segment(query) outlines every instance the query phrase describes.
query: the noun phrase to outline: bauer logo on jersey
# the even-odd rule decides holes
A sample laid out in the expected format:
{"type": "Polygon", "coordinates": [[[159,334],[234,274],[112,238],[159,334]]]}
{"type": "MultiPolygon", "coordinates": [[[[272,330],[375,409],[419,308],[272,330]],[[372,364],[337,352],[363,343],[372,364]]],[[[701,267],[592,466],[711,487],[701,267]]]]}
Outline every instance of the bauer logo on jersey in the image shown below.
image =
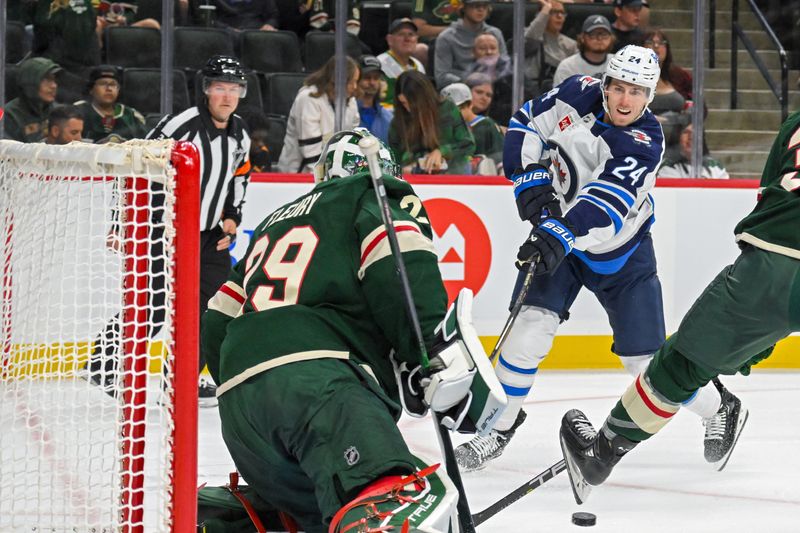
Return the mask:
{"type": "Polygon", "coordinates": [[[563,131],[572,125],[572,121],[570,117],[566,116],[560,120],[558,124],[559,130],[563,131]]]}
{"type": "Polygon", "coordinates": [[[634,129],[632,130],[623,130],[633,138],[635,142],[648,146],[650,146],[652,138],[640,130],[634,129]]]}

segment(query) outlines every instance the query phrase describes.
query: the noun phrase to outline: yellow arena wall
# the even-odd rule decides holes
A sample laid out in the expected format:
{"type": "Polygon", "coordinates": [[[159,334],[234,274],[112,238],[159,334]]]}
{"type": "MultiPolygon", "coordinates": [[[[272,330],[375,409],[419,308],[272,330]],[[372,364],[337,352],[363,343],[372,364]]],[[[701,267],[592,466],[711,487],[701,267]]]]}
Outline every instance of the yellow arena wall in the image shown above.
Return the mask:
{"type": "MultiPolygon", "coordinates": [[[[566,335],[556,336],[551,352],[541,365],[540,369],[557,370],[614,369],[623,369],[618,357],[611,352],[612,337],[603,335],[566,335]]],[[[800,370],[800,335],[787,338],[779,343],[771,356],[754,367],[754,370],[770,369],[775,370],[800,370]]],[[[499,336],[482,336],[481,340],[487,352],[490,354],[499,336]]]]}

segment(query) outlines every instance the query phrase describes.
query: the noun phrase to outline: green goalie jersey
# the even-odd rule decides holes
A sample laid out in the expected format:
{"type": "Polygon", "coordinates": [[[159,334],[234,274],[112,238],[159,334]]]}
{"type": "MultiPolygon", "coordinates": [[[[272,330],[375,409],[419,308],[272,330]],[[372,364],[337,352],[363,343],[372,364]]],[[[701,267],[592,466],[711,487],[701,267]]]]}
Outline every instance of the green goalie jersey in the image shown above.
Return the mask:
{"type": "MultiPolygon", "coordinates": [[[[280,365],[320,358],[348,359],[375,378],[393,401],[398,399],[389,353],[394,347],[398,359],[417,364],[421,358],[405,313],[403,294],[371,180],[366,172],[317,184],[310,192],[276,210],[256,227],[245,257],[234,266],[228,280],[209,303],[209,309],[203,317],[202,344],[212,376],[219,385],[219,395],[257,374],[280,365]]],[[[434,330],[446,312],[447,299],[432,242],[431,228],[421,201],[407,182],[388,177],[384,178],[395,227],[425,339],[432,339],[434,330]]]]}
{"type": "Polygon", "coordinates": [[[769,154],[760,183],[759,199],[755,209],[735,227],[736,240],[749,243],[761,249],[800,259],[800,112],[796,112],[788,117],[782,126],[769,154]]]}

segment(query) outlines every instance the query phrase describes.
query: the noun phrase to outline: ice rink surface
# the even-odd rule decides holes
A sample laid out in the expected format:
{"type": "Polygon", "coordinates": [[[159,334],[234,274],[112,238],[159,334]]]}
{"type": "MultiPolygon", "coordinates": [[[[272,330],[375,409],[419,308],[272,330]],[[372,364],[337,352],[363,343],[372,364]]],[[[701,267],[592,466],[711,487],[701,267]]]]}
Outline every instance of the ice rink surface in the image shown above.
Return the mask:
{"type": "MultiPolygon", "coordinates": [[[[507,532],[650,532],[759,533],[800,532],[800,373],[758,372],[749,377],[723,377],[723,383],[739,396],[751,415],[727,467],[721,472],[714,471],[702,457],[703,428],[698,417],[684,409],[657,436],[643,443],[622,460],[604,486],[595,488],[586,504],[576,506],[564,472],[479,526],[478,533],[507,532]],[[578,510],[597,514],[595,527],[581,527],[571,524],[571,515],[578,510]]],[[[570,408],[581,408],[598,427],[632,379],[622,372],[577,372],[541,371],[524,408],[528,416],[502,457],[481,471],[463,475],[472,512],[480,511],[561,459],[557,436],[561,416],[570,408]]],[[[224,485],[232,465],[221,438],[217,409],[200,409],[199,483],[224,485]]],[[[435,460],[440,456],[431,420],[403,417],[400,426],[414,452],[435,460]]],[[[455,435],[455,444],[467,439],[455,435]]]]}

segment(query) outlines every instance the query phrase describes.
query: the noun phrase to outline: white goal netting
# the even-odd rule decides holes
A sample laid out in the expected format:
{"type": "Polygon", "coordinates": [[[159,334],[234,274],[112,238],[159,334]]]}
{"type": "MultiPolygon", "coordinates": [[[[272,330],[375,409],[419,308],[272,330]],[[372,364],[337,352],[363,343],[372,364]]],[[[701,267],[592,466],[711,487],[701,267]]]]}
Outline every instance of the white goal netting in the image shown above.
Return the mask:
{"type": "MultiPolygon", "coordinates": [[[[172,531],[174,488],[175,383],[172,362],[175,335],[176,175],[170,162],[173,141],[132,141],[119,145],[94,146],[74,143],[61,147],[1,141],[0,146],[0,247],[2,306],[0,324],[0,532],[33,531],[74,532],[129,531],[172,531]]],[[[196,345],[189,357],[196,357],[196,345]]]]}

